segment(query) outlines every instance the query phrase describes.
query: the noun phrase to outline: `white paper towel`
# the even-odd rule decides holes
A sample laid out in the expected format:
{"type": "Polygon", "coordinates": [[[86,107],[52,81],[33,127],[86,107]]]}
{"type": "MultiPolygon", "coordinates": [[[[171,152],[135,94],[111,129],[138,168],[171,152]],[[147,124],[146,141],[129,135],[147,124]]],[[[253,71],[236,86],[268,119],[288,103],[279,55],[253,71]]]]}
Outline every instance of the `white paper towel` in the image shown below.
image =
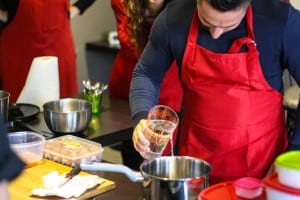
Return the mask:
{"type": "Polygon", "coordinates": [[[96,186],[97,185],[101,184],[105,181],[96,175],[77,175],[75,176],[71,179],[70,180],[66,178],[66,173],[59,175],[57,171],[54,171],[47,174],[42,177],[43,183],[43,187],[37,188],[32,189],[31,194],[37,196],[43,197],[50,196],[55,196],[64,198],[68,198],[74,197],[76,198],[80,196],[87,190],[96,186]]]}
{"type": "Polygon", "coordinates": [[[43,109],[42,107],[44,103],[52,100],[56,100],[60,98],[59,87],[59,79],[58,62],[58,58],[54,56],[43,56],[41,57],[35,57],[32,62],[25,84],[18,98],[17,103],[28,103],[33,104],[39,106],[42,111],[43,109]]]}

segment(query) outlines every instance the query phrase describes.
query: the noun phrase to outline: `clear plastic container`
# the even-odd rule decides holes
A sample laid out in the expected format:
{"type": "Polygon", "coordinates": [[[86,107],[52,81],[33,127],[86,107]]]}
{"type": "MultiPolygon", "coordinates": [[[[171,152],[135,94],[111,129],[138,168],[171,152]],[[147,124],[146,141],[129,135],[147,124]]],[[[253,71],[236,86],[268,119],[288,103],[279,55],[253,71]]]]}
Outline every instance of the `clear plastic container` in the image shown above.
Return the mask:
{"type": "Polygon", "coordinates": [[[27,167],[31,166],[35,164],[40,161],[43,157],[43,152],[46,139],[41,135],[37,133],[29,131],[23,131],[21,132],[14,132],[8,133],[8,137],[10,145],[12,149],[27,165],[27,167]]]}
{"type": "Polygon", "coordinates": [[[103,149],[101,144],[85,139],[81,138],[71,135],[65,135],[53,139],[47,140],[44,150],[44,157],[46,158],[66,165],[73,166],[80,163],[82,161],[96,161],[98,162],[102,160],[103,149]]]}

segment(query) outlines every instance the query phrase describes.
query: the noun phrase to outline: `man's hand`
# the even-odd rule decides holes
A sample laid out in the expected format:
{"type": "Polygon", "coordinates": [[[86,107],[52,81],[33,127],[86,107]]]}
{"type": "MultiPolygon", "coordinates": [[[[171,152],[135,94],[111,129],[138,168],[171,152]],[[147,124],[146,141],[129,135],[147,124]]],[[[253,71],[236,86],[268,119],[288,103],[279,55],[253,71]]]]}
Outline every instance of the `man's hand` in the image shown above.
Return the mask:
{"type": "Polygon", "coordinates": [[[141,154],[142,152],[146,152],[150,151],[149,147],[150,143],[149,142],[145,137],[143,133],[146,130],[147,126],[147,120],[143,120],[145,119],[141,120],[135,128],[133,134],[132,139],[134,146],[135,149],[141,154]]]}
{"type": "Polygon", "coordinates": [[[0,21],[4,23],[6,23],[8,19],[8,15],[7,11],[1,10],[0,8],[0,21]]]}
{"type": "Polygon", "coordinates": [[[70,15],[70,19],[73,19],[75,16],[79,15],[80,11],[76,6],[71,6],[69,11],[70,15]]]}

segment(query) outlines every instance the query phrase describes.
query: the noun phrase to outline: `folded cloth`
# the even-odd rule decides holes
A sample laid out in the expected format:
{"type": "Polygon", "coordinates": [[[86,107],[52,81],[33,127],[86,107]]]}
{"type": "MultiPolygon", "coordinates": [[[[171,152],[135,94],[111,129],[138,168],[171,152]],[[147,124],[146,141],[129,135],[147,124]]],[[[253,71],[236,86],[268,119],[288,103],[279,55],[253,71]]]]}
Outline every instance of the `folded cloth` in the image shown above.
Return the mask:
{"type": "Polygon", "coordinates": [[[54,56],[43,56],[41,57],[35,57],[32,62],[25,84],[17,100],[17,103],[25,103],[34,104],[40,107],[41,110],[43,110],[42,105],[48,101],[55,100],[59,99],[60,95],[59,86],[59,77],[58,62],[58,58],[54,56]]]}
{"type": "Polygon", "coordinates": [[[82,195],[85,191],[98,185],[104,182],[104,180],[101,180],[98,176],[94,175],[77,175],[75,176],[71,179],[66,178],[66,174],[58,175],[57,171],[54,171],[49,173],[42,177],[43,183],[43,187],[41,188],[36,188],[31,191],[32,195],[43,197],[48,196],[55,196],[63,198],[72,198],[72,197],[76,198],[82,195]]]}

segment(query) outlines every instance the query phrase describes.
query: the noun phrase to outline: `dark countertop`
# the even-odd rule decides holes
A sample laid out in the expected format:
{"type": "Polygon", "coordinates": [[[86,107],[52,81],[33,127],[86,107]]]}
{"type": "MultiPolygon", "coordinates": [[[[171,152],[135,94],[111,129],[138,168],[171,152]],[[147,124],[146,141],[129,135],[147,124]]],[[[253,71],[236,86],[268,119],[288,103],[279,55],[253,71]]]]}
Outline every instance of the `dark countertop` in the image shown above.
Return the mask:
{"type": "Polygon", "coordinates": [[[143,193],[144,191],[142,182],[133,182],[128,179],[125,175],[119,173],[109,172],[88,172],[92,174],[97,174],[97,175],[106,179],[108,179],[115,182],[116,184],[116,188],[96,196],[97,197],[91,198],[94,200],[119,200],[117,199],[124,200],[143,200],[143,193]]]}
{"type": "MultiPolygon", "coordinates": [[[[131,139],[132,131],[132,127],[130,117],[130,111],[129,104],[127,100],[117,98],[109,97],[108,95],[104,94],[102,102],[102,112],[98,115],[93,115],[90,123],[88,127],[84,132],[80,133],[71,133],[73,135],[88,139],[102,144],[102,146],[107,146],[118,143],[122,141],[131,139]]],[[[42,111],[40,112],[34,120],[23,122],[17,122],[17,126],[21,126],[21,128],[27,129],[35,132],[40,133],[46,137],[46,139],[54,138],[63,134],[55,133],[51,132],[48,128],[44,120],[42,111]]]]}
{"type": "Polygon", "coordinates": [[[86,50],[99,51],[104,51],[113,53],[117,53],[119,50],[120,49],[114,46],[109,45],[109,43],[105,41],[102,41],[98,40],[100,41],[95,41],[87,42],[86,45],[86,50]]]}

